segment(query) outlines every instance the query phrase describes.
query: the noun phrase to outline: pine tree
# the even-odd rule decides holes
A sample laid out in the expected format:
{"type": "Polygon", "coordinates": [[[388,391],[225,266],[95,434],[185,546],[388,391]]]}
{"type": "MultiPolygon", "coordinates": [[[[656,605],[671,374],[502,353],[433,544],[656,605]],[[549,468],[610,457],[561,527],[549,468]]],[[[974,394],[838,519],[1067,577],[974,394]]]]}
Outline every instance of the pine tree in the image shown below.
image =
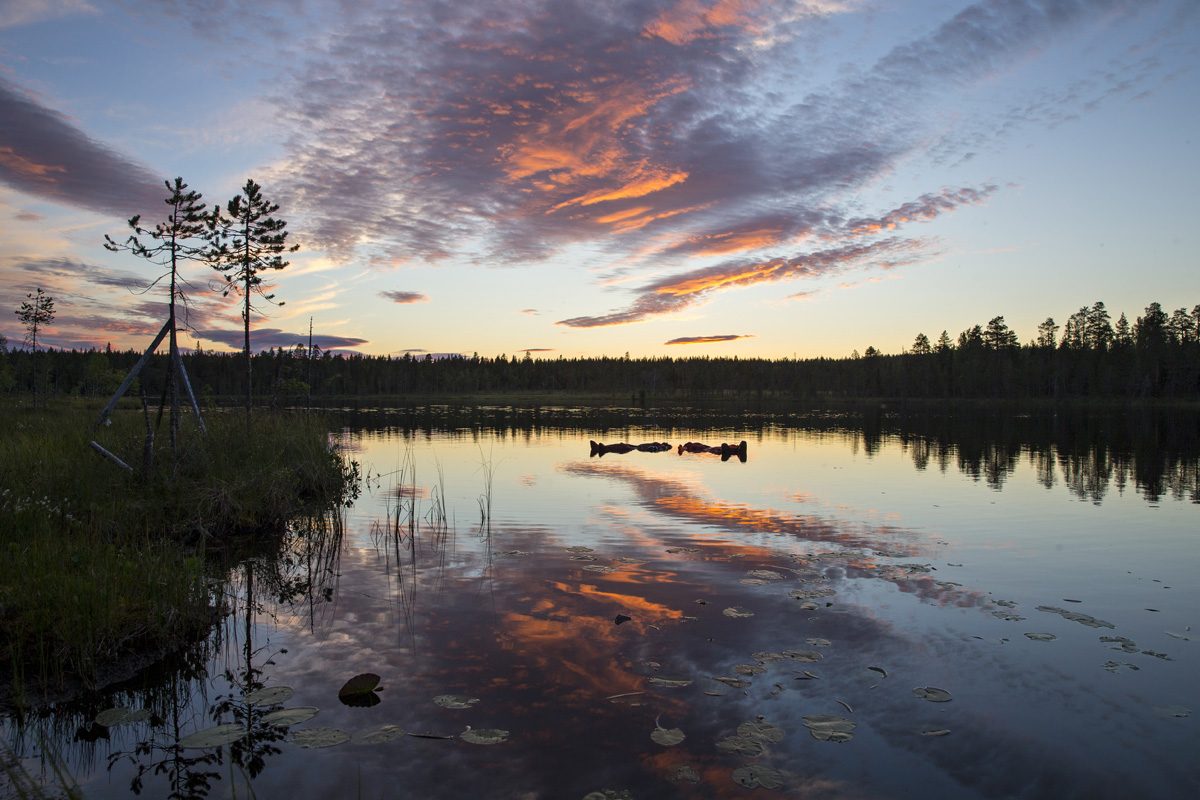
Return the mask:
{"type": "Polygon", "coordinates": [[[1108,350],[1112,342],[1114,334],[1108,313],[1103,302],[1097,301],[1087,312],[1084,324],[1084,340],[1087,347],[1094,350],[1103,351],[1108,350]]]}
{"type": "Polygon", "coordinates": [[[1122,312],[1115,325],[1113,341],[1115,347],[1125,348],[1133,345],[1133,337],[1129,323],[1125,314],[1122,312]]]}
{"type": "Polygon", "coordinates": [[[992,350],[1001,350],[1019,347],[1019,340],[1017,334],[1008,327],[1003,316],[997,316],[990,320],[982,335],[982,341],[985,348],[992,350]]]}
{"type": "Polygon", "coordinates": [[[225,296],[232,292],[242,295],[243,305],[245,375],[246,379],[245,412],[249,419],[252,405],[252,369],[250,338],[251,296],[256,294],[267,302],[282,306],[284,301],[275,302],[275,295],[265,293],[261,272],[281,270],[290,264],[281,255],[298,250],[298,245],[287,246],[287,222],[273,217],[280,207],[263,197],[260,186],[249,178],[239,194],[228,201],[223,213],[218,206],[212,219],[217,236],[212,253],[214,268],[223,273],[226,283],[225,296]]]}
{"type": "Polygon", "coordinates": [[[52,321],[55,314],[53,298],[45,293],[39,286],[35,292],[27,295],[27,300],[21,303],[20,307],[15,311],[16,315],[26,329],[26,342],[32,350],[34,405],[38,405],[39,392],[38,369],[38,337],[39,331],[52,321]]]}
{"type": "Polygon", "coordinates": [[[1056,334],[1059,328],[1052,317],[1047,317],[1038,327],[1038,335],[1036,341],[1037,346],[1043,348],[1054,348],[1056,343],[1056,334]]]}
{"type": "Polygon", "coordinates": [[[931,353],[931,346],[928,337],[923,333],[919,333],[915,339],[912,348],[912,353],[919,355],[926,355],[931,353]]]}
{"type": "Polygon", "coordinates": [[[164,200],[169,209],[166,219],[155,224],[153,228],[142,227],[140,215],[133,216],[127,223],[134,232],[119,244],[106,234],[104,247],[112,252],[127,251],[165,270],[149,284],[149,288],[168,280],[168,331],[170,364],[166,389],[170,403],[170,434],[171,450],[175,453],[180,421],[179,394],[174,365],[179,363],[177,336],[178,323],[177,304],[182,302],[186,307],[187,297],[183,290],[185,283],[179,274],[181,263],[188,260],[208,261],[210,257],[207,235],[213,225],[201,202],[202,196],[199,192],[190,191],[180,176],[174,182],[164,181],[169,194],[164,200]]]}

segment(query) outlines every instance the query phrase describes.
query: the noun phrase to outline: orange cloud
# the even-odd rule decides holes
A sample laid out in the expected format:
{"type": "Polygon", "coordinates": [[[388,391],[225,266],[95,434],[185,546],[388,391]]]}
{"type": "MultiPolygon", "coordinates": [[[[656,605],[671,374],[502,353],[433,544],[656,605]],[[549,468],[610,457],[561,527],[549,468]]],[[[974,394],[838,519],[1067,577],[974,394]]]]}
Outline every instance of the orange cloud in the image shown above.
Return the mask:
{"type": "Polygon", "coordinates": [[[756,230],[709,234],[691,239],[686,243],[692,247],[691,252],[697,255],[719,255],[756,249],[778,243],[783,235],[783,230],[776,228],[762,228],[756,230]]]}
{"type": "Polygon", "coordinates": [[[685,171],[671,171],[659,168],[639,168],[634,174],[633,179],[616,188],[595,190],[563,202],[550,209],[551,212],[572,205],[588,206],[607,201],[638,198],[657,192],[674,185],[684,182],[689,174],[685,171]]]}
{"type": "Polygon", "coordinates": [[[66,173],[66,168],[59,165],[50,165],[37,163],[17,153],[11,146],[0,146],[0,167],[10,170],[26,178],[45,184],[58,184],[58,179],[53,175],[66,173]]]}
{"type": "Polygon", "coordinates": [[[726,286],[755,283],[771,279],[787,265],[783,260],[775,260],[765,263],[748,265],[742,268],[721,272],[712,272],[689,277],[684,277],[653,289],[655,293],[680,297],[699,294],[726,286]]]}
{"type": "Polygon", "coordinates": [[[679,337],[665,342],[666,345],[695,344],[717,343],[722,342],[733,341],[746,338],[753,338],[753,335],[741,334],[729,334],[725,335],[717,335],[699,336],[679,337]]]}
{"type": "Polygon", "coordinates": [[[709,38],[714,35],[717,28],[738,27],[754,32],[760,27],[753,17],[752,12],[759,9],[762,4],[753,0],[720,0],[711,4],[695,0],[682,0],[674,6],[664,11],[643,28],[643,35],[660,38],[672,44],[680,46],[685,45],[699,38],[709,38]]]}
{"type": "Polygon", "coordinates": [[[653,222],[677,216],[706,208],[709,204],[703,204],[687,207],[667,210],[654,213],[648,213],[620,222],[614,226],[614,233],[625,233],[638,230],[653,222]]]}
{"type": "Polygon", "coordinates": [[[858,235],[878,233],[884,231],[894,231],[898,226],[917,221],[930,221],[945,213],[964,205],[982,204],[998,187],[989,183],[978,189],[967,187],[955,189],[944,189],[937,193],[927,193],[913,201],[907,202],[877,218],[862,218],[851,220],[846,227],[848,233],[858,235]]]}

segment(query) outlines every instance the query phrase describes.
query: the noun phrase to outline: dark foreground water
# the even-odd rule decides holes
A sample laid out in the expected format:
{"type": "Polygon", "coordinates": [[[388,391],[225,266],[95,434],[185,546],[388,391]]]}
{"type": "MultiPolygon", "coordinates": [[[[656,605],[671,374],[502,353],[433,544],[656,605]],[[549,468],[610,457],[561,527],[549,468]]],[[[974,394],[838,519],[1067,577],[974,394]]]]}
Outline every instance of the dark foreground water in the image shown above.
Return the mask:
{"type": "Polygon", "coordinates": [[[663,425],[620,429],[506,422],[496,411],[488,427],[427,426],[404,415],[351,424],[339,436],[370,476],[369,489],[341,518],[300,521],[283,550],[233,563],[223,592],[229,615],[188,667],[88,704],[52,710],[6,732],[26,771],[39,775],[53,752],[90,797],[145,797],[375,798],[794,797],[816,798],[987,797],[1071,798],[1192,797],[1200,787],[1200,493],[1196,419],[1004,419],[910,420],[823,417],[696,430],[663,425]],[[589,457],[588,441],[748,442],[748,460],[672,451],[589,457]],[[378,674],[382,688],[343,704],[338,689],[360,672],[378,674]],[[90,721],[109,705],[151,713],[150,718],[95,727],[90,721]],[[180,747],[190,734],[222,724],[233,742],[213,747],[180,747]]]}

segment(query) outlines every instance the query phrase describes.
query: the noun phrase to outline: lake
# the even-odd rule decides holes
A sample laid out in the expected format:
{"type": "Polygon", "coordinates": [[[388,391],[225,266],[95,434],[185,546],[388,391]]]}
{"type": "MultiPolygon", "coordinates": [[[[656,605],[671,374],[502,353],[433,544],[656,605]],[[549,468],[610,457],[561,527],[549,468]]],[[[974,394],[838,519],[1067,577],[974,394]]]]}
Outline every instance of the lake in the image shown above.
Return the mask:
{"type": "Polygon", "coordinates": [[[227,582],[213,587],[228,613],[197,652],[109,694],[4,724],[9,741],[33,775],[53,752],[90,798],[145,796],[602,798],[724,797],[889,798],[928,797],[1184,797],[1200,789],[1200,479],[1200,423],[1195,415],[907,415],[890,412],[741,417],[493,408],[464,413],[432,409],[348,415],[335,436],[367,474],[362,496],[340,514],[297,522],[279,548],[229,557],[227,582]],[[677,451],[682,442],[744,442],[746,459],[677,451]],[[590,454],[589,442],[670,442],[670,451],[590,454]],[[225,745],[180,748],[176,742],[221,723],[225,745]],[[91,719],[113,705],[130,711],[101,727],[91,719]],[[363,672],[379,676],[347,694],[338,690],[363,672]]]}

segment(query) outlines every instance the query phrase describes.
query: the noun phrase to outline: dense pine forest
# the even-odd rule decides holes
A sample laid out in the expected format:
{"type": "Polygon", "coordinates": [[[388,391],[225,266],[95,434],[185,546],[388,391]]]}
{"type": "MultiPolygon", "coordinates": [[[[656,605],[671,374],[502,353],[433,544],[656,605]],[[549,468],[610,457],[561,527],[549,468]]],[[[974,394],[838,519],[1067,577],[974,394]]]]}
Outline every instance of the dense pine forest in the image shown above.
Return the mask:
{"type": "MultiPolygon", "coordinates": [[[[254,354],[252,377],[258,402],[282,404],[338,398],[430,396],[495,393],[589,395],[643,402],[675,398],[751,397],[765,395],[800,401],[878,398],[983,399],[1160,398],[1193,399],[1200,397],[1200,305],[1169,314],[1154,302],[1131,325],[1122,314],[1114,325],[1101,301],[1075,312],[1062,327],[1049,318],[1039,326],[1037,337],[1023,345],[1001,316],[952,336],[945,331],[932,340],[922,332],[902,354],[883,354],[871,345],[849,357],[800,359],[621,357],[534,359],[529,354],[488,356],[383,356],[324,352],[301,344],[254,354]]],[[[109,395],[141,354],[135,351],[48,349],[39,354],[37,366],[30,349],[0,346],[0,392],[31,392],[36,381],[47,395],[109,395]]],[[[186,353],[187,368],[202,400],[236,398],[244,392],[246,373],[241,354],[197,349],[186,353]]],[[[156,401],[168,359],[162,354],[143,374],[146,395],[156,401]]]]}

